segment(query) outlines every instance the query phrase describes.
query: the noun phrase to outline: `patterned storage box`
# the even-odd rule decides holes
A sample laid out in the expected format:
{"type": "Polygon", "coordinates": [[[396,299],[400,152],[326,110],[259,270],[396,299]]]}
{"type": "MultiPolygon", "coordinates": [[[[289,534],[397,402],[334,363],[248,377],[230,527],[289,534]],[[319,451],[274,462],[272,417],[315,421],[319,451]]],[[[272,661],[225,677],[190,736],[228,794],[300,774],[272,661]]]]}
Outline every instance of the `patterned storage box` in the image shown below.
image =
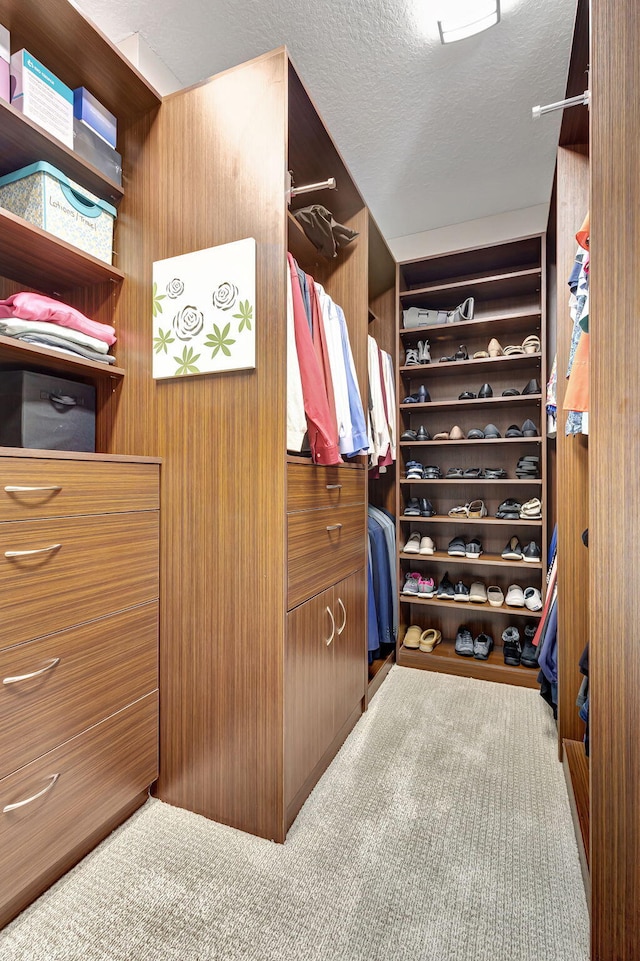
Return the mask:
{"type": "Polygon", "coordinates": [[[112,264],[113,242],[113,227],[116,214],[115,208],[72,181],[48,162],[37,162],[0,178],[0,206],[54,235],[108,263],[112,264]]]}

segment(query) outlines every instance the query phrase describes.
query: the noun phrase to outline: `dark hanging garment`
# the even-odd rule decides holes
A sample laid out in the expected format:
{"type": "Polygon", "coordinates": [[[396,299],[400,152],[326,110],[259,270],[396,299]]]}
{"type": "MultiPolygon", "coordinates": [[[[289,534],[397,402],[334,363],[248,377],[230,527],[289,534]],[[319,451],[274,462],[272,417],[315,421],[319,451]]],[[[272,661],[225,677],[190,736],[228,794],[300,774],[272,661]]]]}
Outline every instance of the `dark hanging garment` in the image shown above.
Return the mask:
{"type": "Polygon", "coordinates": [[[357,232],[335,221],[332,214],[327,208],[317,204],[294,211],[293,215],[302,227],[306,235],[323,256],[329,259],[336,258],[338,249],[345,246],[358,236],[357,232]]]}

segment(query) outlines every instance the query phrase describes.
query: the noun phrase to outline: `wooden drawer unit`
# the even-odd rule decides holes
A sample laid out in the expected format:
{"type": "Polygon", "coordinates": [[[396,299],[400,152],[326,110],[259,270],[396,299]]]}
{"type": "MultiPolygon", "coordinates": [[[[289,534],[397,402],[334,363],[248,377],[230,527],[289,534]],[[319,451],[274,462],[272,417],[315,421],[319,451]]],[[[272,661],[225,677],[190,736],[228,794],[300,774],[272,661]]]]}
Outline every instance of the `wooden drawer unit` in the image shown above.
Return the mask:
{"type": "Polygon", "coordinates": [[[115,462],[29,457],[0,457],[0,521],[131,511],[157,510],[159,505],[158,470],[157,465],[121,461],[115,462]]]}
{"type": "Polygon", "coordinates": [[[289,610],[328,587],[350,573],[364,566],[366,541],[364,530],[364,508],[361,503],[350,506],[288,514],[287,519],[288,566],[288,606],[289,610]]]}
{"type": "Polygon", "coordinates": [[[341,506],[358,503],[363,504],[366,499],[366,480],[365,471],[353,468],[329,467],[289,463],[287,467],[287,511],[290,512],[341,506]]]}
{"type": "Polygon", "coordinates": [[[154,602],[116,614],[0,652],[0,779],[5,776],[152,691],[158,687],[157,651],[158,603],[154,602]]]}
{"type": "Polygon", "coordinates": [[[29,899],[39,893],[34,887],[42,880],[42,890],[49,884],[48,871],[55,880],[55,865],[62,862],[116,812],[123,809],[157,777],[157,692],[142,699],[0,781],[0,926],[14,915],[29,893],[29,899]]]}
{"type": "Polygon", "coordinates": [[[139,512],[130,514],[108,514],[0,524],[0,594],[3,599],[3,615],[0,625],[0,649],[12,645],[154,599],[158,596],[158,512],[139,512]]]}

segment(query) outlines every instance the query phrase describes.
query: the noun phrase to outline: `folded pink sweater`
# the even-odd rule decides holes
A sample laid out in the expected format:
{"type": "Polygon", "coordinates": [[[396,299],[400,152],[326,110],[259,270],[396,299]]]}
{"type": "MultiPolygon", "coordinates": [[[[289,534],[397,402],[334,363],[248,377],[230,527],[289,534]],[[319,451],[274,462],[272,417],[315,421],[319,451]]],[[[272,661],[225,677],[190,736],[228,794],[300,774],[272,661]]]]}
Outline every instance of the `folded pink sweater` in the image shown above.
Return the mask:
{"type": "Polygon", "coordinates": [[[37,320],[49,322],[85,333],[111,345],[116,341],[115,330],[112,326],[91,320],[75,308],[40,294],[28,292],[20,292],[0,301],[0,317],[5,318],[11,317],[26,320],[37,320]]]}

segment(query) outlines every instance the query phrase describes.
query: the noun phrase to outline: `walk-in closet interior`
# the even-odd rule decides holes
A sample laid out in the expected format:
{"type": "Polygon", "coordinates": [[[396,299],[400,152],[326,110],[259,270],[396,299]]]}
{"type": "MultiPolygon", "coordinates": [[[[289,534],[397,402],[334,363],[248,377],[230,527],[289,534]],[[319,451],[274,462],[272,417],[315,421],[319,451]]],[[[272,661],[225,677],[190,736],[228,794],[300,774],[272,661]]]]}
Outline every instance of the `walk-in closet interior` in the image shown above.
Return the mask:
{"type": "MultiPolygon", "coordinates": [[[[640,752],[635,734],[640,722],[640,595],[633,576],[638,520],[638,364],[640,123],[638,114],[640,10],[634,1],[577,0],[565,98],[591,97],[563,111],[547,229],[444,249],[397,261],[285,45],[164,97],[69,0],[0,0],[0,24],[11,32],[11,53],[25,49],[71,89],[86,87],[117,120],[122,179],[84,156],[0,96],[0,184],[16,170],[45,162],[116,212],[112,263],[4,207],[0,188],[0,297],[18,319],[16,295],[44,295],[52,324],[79,318],[116,333],[115,362],[1,329],[0,383],[15,371],[79,385],[95,395],[95,445],[77,449],[17,442],[0,447],[0,569],[5,607],[0,636],[0,925],[5,926],[152,796],[220,823],[283,844],[301,808],[395,665],[538,690],[552,705],[590,914],[592,961],[636,961],[640,954],[640,752]],[[154,288],[154,264],[249,238],[255,240],[255,304],[235,316],[255,327],[255,363],[197,376],[155,377],[151,318],[173,302],[154,288]],[[550,678],[538,658],[552,632],[555,640],[550,678]],[[583,364],[577,408],[574,368],[583,364]]],[[[189,374],[194,361],[180,337],[167,340],[189,374]]],[[[5,386],[0,386],[0,429],[6,414],[5,386]]],[[[222,357],[228,330],[215,330],[222,357]]]]}

